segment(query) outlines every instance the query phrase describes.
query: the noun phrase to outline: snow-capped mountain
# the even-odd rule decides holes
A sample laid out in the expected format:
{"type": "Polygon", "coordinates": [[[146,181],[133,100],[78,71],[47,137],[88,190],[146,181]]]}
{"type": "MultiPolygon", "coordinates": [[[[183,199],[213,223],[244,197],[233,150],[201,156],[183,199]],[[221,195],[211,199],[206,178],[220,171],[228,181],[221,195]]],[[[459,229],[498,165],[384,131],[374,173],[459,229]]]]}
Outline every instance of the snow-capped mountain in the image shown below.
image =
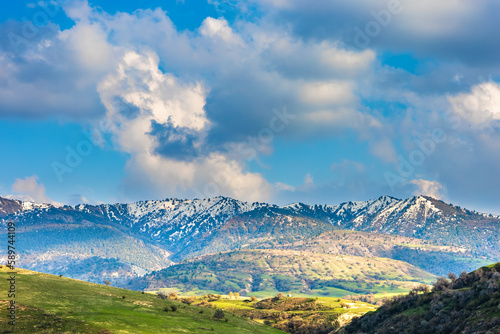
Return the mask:
{"type": "Polygon", "coordinates": [[[440,245],[461,248],[470,255],[491,259],[500,257],[500,217],[470,211],[429,197],[419,196],[403,200],[387,196],[368,201],[348,202],[337,205],[309,205],[298,203],[280,206],[263,203],[248,203],[220,196],[213,198],[188,200],[172,199],[139,202],[127,204],[80,205],[58,207],[48,204],[38,204],[0,198],[0,226],[9,221],[16,221],[17,231],[26,259],[34,258],[39,259],[48,254],[56,254],[60,263],[67,254],[74,256],[75,250],[83,260],[93,257],[118,259],[118,264],[113,262],[115,267],[121,263],[148,271],[195,255],[248,247],[268,247],[285,242],[290,243],[313,238],[328,230],[351,230],[418,238],[440,245]],[[135,247],[127,247],[131,242],[135,247]]]}
{"type": "Polygon", "coordinates": [[[233,217],[260,207],[270,206],[264,203],[248,203],[225,197],[220,196],[212,198],[188,200],[176,199],[171,199],[151,201],[144,201],[128,204],[101,205],[97,206],[85,205],[78,205],[73,208],[79,212],[96,215],[107,218],[111,222],[125,226],[135,233],[145,236],[156,242],[168,245],[174,245],[180,242],[188,243],[198,235],[208,232],[222,224],[229,219],[233,217]]]}
{"type": "Polygon", "coordinates": [[[437,233],[446,233],[453,229],[480,229],[484,232],[498,227],[499,217],[480,213],[460,208],[426,196],[419,196],[401,200],[388,196],[368,201],[346,202],[339,205],[307,205],[299,202],[280,207],[264,203],[249,203],[230,198],[220,196],[212,198],[188,200],[182,199],[170,199],[138,202],[129,204],[114,204],[92,205],[82,204],[74,206],[55,207],[49,204],[37,204],[0,198],[0,212],[4,220],[11,219],[18,221],[21,225],[46,222],[58,222],[72,223],[97,222],[114,226],[135,235],[139,235],[167,248],[180,243],[185,245],[207,233],[211,233],[230,219],[239,215],[259,209],[279,209],[282,213],[324,221],[332,224],[334,228],[375,232],[398,235],[434,239],[437,233]]]}

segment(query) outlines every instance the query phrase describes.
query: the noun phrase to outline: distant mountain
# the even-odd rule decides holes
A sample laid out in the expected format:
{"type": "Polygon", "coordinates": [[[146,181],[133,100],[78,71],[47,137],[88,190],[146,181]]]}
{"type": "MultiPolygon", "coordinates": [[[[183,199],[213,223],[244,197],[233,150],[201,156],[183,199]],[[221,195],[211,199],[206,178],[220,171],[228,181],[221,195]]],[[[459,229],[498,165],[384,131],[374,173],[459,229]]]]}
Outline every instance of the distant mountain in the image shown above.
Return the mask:
{"type": "MultiPolygon", "coordinates": [[[[381,234],[414,238],[419,247],[412,244],[393,245],[392,251],[386,253],[374,252],[373,256],[384,254],[395,259],[407,261],[438,274],[458,268],[472,269],[487,261],[496,261],[500,256],[500,217],[470,211],[429,197],[419,196],[404,200],[383,196],[374,200],[359,202],[348,202],[337,205],[308,205],[297,203],[280,207],[264,203],[248,203],[225,197],[189,200],[171,199],[123,204],[81,205],[56,207],[49,204],[40,204],[0,198],[0,224],[5,225],[7,221],[16,221],[19,243],[22,257],[21,264],[28,268],[36,269],[40,267],[53,273],[63,272],[69,275],[77,270],[73,268],[75,261],[107,259],[115,259],[122,265],[118,271],[102,270],[107,273],[126,272],[126,277],[139,275],[166,267],[174,262],[205,254],[242,249],[271,249],[278,248],[301,249],[299,243],[310,243],[328,232],[339,230],[363,231],[369,233],[377,233],[370,239],[379,240],[381,234]]],[[[338,254],[357,255],[349,245],[353,240],[346,240],[338,254]]],[[[104,277],[95,276],[96,282],[104,277]]],[[[113,269],[118,263],[111,261],[113,269]]]]}
{"type": "Polygon", "coordinates": [[[338,333],[374,334],[399,333],[417,334],[426,333],[440,334],[457,333],[495,334],[500,332],[500,262],[477,270],[468,274],[464,273],[458,277],[442,278],[437,281],[431,292],[414,291],[406,296],[398,296],[381,306],[377,311],[368,313],[357,319],[338,333]]]}
{"type": "Polygon", "coordinates": [[[40,204],[28,202],[24,202],[19,200],[5,199],[7,198],[0,197],[0,218],[7,217],[14,214],[18,214],[26,211],[30,211],[34,209],[42,209],[52,207],[52,205],[48,204],[40,204]]]}
{"type": "Polygon", "coordinates": [[[273,206],[264,206],[235,216],[227,220],[218,227],[205,232],[199,237],[202,242],[190,243],[178,246],[178,251],[173,257],[174,260],[181,260],[195,256],[244,248],[249,249],[269,248],[268,249],[278,248],[281,244],[306,240],[319,236],[323,232],[337,229],[331,224],[323,220],[291,211],[287,208],[281,208],[273,206]]]}

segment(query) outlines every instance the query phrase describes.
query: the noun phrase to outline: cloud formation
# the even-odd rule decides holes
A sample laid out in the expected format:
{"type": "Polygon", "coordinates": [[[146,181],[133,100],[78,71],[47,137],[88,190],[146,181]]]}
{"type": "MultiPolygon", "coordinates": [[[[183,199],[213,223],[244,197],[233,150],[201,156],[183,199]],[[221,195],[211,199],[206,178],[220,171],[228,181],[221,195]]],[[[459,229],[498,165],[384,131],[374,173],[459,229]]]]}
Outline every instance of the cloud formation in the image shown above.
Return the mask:
{"type": "Polygon", "coordinates": [[[410,181],[411,184],[415,185],[416,188],[414,192],[415,196],[422,195],[429,196],[438,199],[442,199],[443,195],[444,187],[440,183],[436,181],[432,181],[421,179],[415,179],[410,181]]]}
{"type": "MultiPolygon", "coordinates": [[[[13,48],[8,32],[21,34],[24,22],[0,22],[0,116],[33,119],[48,117],[79,122],[93,126],[102,121],[100,145],[110,137],[108,146],[127,155],[126,175],[121,188],[129,199],[157,198],[166,196],[197,197],[222,194],[250,200],[294,200],[298,198],[323,202],[339,199],[365,199],[385,194],[403,197],[411,195],[415,190],[438,195],[444,190],[462,201],[473,188],[491,203],[499,199],[496,171],[500,165],[498,154],[500,89],[494,78],[500,74],[497,56],[500,46],[488,36],[500,27],[494,14],[500,5],[491,0],[474,3],[463,0],[448,0],[437,3],[400,0],[398,13],[387,17],[388,2],[380,0],[363,0],[358,2],[310,0],[253,1],[250,5],[239,2],[223,2],[232,11],[239,11],[235,17],[207,17],[193,30],[180,30],[163,9],[140,9],[131,13],[107,13],[85,1],[69,1],[63,6],[64,15],[75,24],[63,29],[52,23],[38,27],[35,36],[13,48]],[[280,179],[266,180],[265,161],[272,166],[275,143],[337,145],[321,162],[328,172],[309,173],[303,185],[280,179]],[[400,156],[407,156],[436,129],[442,129],[446,136],[404,182],[391,194],[383,177],[384,171],[397,169],[400,156]],[[370,42],[360,49],[354,42],[356,26],[364,33],[372,21],[380,27],[380,33],[368,35],[370,42]],[[293,118],[273,130],[276,109],[284,107],[293,118]],[[457,127],[442,114],[457,116],[461,123],[457,127]]],[[[314,169],[301,167],[294,175],[303,175],[314,169]]],[[[211,1],[220,10],[221,2],[211,1]]]]}
{"type": "Polygon", "coordinates": [[[38,176],[34,175],[23,179],[18,178],[14,183],[11,188],[12,194],[7,195],[6,198],[15,199],[31,202],[38,203],[45,203],[57,205],[60,205],[60,203],[55,202],[50,199],[46,194],[46,189],[44,185],[38,182],[38,176]]]}
{"type": "Polygon", "coordinates": [[[112,125],[110,130],[116,143],[122,151],[131,154],[127,166],[127,178],[125,182],[125,191],[132,193],[141,188],[148,190],[144,196],[163,196],[170,193],[179,196],[196,197],[207,197],[221,194],[254,201],[269,196],[269,184],[258,174],[245,172],[241,163],[227,158],[222,153],[206,151],[205,137],[210,125],[204,110],[206,93],[201,83],[182,83],[174,75],[162,73],[159,69],[159,58],[154,54],[148,53],[143,55],[133,52],[126,52],[115,73],[108,75],[99,86],[101,98],[107,110],[107,123],[112,125]],[[122,108],[125,103],[129,108],[122,108]],[[130,109],[135,110],[131,115],[130,109]]]}

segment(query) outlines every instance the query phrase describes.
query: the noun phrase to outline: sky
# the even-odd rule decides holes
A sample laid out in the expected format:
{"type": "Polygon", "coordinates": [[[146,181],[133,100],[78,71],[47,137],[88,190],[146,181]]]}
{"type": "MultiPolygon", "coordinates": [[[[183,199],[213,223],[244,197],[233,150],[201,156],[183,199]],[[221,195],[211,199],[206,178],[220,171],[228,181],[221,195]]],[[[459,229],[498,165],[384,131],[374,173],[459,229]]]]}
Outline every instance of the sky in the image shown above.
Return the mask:
{"type": "Polygon", "coordinates": [[[32,2],[2,0],[0,19],[0,196],[53,204],[108,203],[170,198],[198,198],[222,195],[253,202],[326,204],[373,199],[385,195],[403,198],[424,194],[477,211],[500,214],[500,39],[499,2],[494,0],[390,1],[257,0],[97,1],[63,0],[32,2]]]}

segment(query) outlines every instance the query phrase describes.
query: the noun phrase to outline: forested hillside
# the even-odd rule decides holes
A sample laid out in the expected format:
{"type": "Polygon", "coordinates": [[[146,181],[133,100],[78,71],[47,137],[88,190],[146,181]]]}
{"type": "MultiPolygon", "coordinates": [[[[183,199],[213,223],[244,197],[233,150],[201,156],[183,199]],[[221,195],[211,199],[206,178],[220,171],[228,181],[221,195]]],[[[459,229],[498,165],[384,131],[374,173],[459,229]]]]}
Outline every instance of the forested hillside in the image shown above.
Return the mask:
{"type": "Polygon", "coordinates": [[[440,334],[457,333],[493,334],[500,333],[500,262],[468,273],[464,272],[458,277],[451,275],[447,278],[441,278],[435,282],[431,291],[414,290],[407,295],[395,297],[388,301],[375,312],[371,312],[357,319],[344,329],[342,333],[371,334],[394,334],[398,333],[417,334],[440,334]]]}

